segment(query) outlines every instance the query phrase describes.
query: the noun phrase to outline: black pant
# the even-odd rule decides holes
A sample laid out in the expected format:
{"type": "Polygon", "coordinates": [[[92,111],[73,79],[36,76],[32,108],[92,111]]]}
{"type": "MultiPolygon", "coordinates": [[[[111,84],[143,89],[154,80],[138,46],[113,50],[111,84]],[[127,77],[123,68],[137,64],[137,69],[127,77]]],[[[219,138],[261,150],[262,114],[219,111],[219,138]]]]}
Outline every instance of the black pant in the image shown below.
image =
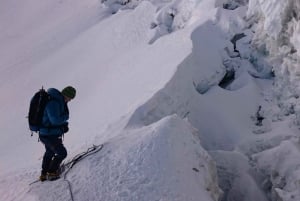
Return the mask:
{"type": "Polygon", "coordinates": [[[46,174],[48,172],[53,173],[57,171],[58,170],[61,163],[66,157],[67,155],[67,151],[62,142],[62,137],[60,136],[44,136],[40,135],[39,137],[41,141],[44,145],[46,150],[44,156],[43,155],[42,170],[42,174],[46,174]]]}

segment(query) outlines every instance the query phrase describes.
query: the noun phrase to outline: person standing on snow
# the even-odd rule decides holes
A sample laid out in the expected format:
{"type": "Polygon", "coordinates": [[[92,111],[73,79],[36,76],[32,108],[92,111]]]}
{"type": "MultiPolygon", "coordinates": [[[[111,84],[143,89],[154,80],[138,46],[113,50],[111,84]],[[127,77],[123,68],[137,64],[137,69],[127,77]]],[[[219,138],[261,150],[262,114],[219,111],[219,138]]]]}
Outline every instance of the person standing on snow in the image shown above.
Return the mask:
{"type": "Polygon", "coordinates": [[[74,99],[76,94],[76,90],[71,86],[66,86],[61,92],[55,88],[51,88],[47,90],[48,94],[50,95],[50,99],[45,108],[42,121],[43,128],[40,129],[39,136],[40,141],[44,144],[46,150],[43,157],[41,174],[40,181],[51,180],[55,180],[59,178],[60,174],[59,170],[61,162],[65,159],[67,155],[67,151],[63,144],[62,139],[64,133],[68,132],[69,128],[68,129],[69,110],[67,104],[70,100],[74,99]]]}

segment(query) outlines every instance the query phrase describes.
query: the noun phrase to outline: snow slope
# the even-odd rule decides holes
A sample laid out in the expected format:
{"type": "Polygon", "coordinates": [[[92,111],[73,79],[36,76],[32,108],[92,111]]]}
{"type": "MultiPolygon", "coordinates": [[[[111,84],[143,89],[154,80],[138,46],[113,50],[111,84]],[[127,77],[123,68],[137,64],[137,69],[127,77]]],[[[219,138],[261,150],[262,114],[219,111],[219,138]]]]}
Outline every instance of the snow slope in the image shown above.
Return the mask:
{"type": "MultiPolygon", "coordinates": [[[[74,197],[78,200],[169,200],[199,200],[200,197],[206,200],[217,200],[219,195],[219,190],[217,183],[215,164],[206,151],[201,148],[198,138],[194,135],[192,127],[186,122],[175,116],[171,116],[162,120],[156,124],[131,131],[127,130],[123,131],[122,136],[105,143],[103,149],[98,154],[93,157],[86,158],[83,166],[79,164],[74,166],[66,178],[72,182],[74,197]]],[[[27,171],[20,175],[24,183],[16,188],[18,189],[12,194],[19,194],[15,199],[12,195],[1,196],[3,200],[69,200],[68,186],[66,182],[62,180],[51,182],[38,183],[27,186],[35,172],[31,171],[27,171]]],[[[8,180],[13,179],[18,179],[16,175],[12,175],[8,180]]],[[[12,184],[5,184],[9,188],[13,188],[12,184]]],[[[1,195],[6,194],[2,190],[1,195]]]]}
{"type": "MultiPolygon", "coordinates": [[[[101,151],[78,162],[66,177],[70,183],[75,200],[126,200],[130,201],[151,200],[251,201],[282,200],[286,201],[297,200],[298,164],[296,158],[299,153],[297,122],[298,114],[296,98],[278,98],[279,90],[295,86],[283,80],[291,79],[278,68],[273,76],[274,62],[281,59],[282,55],[264,54],[279,44],[269,39],[268,31],[278,38],[285,34],[280,31],[285,18],[284,12],[293,4],[297,10],[298,4],[291,1],[272,1],[268,2],[255,0],[246,1],[240,0],[198,0],[138,1],[112,0],[100,1],[58,0],[41,2],[37,0],[22,2],[14,0],[0,0],[0,24],[1,34],[0,61],[1,122],[0,163],[0,200],[71,200],[67,181],[61,180],[27,185],[39,176],[43,147],[37,140],[36,136],[30,139],[26,119],[28,104],[32,94],[42,86],[61,88],[72,84],[78,91],[76,99],[69,104],[71,113],[70,130],[65,136],[65,144],[68,150],[68,160],[95,144],[104,144],[101,151]],[[280,11],[269,14],[269,8],[275,7],[280,11]]],[[[297,50],[297,31],[291,35],[291,40],[297,50]]]]}

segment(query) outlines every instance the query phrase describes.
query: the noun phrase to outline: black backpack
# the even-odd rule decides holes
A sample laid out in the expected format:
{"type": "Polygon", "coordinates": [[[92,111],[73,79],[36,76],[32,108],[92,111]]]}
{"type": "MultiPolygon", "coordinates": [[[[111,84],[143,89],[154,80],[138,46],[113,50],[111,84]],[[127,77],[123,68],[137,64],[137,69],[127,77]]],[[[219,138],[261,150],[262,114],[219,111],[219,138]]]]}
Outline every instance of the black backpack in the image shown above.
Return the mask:
{"type": "Polygon", "coordinates": [[[45,108],[51,97],[50,96],[43,88],[41,89],[35,93],[30,102],[28,118],[29,128],[32,132],[39,132],[40,128],[42,128],[43,127],[42,122],[42,120],[45,108]]]}

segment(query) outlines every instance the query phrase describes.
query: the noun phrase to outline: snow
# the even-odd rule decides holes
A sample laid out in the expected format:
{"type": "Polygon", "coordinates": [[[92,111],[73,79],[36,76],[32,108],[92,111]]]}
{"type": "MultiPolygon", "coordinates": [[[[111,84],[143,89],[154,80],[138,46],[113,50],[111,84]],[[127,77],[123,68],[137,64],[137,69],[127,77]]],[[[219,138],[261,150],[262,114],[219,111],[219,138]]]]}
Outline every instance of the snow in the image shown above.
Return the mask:
{"type": "Polygon", "coordinates": [[[284,12],[291,1],[279,0],[272,0],[268,1],[258,0],[253,0],[249,2],[249,7],[250,7],[248,15],[252,15],[256,12],[260,12],[263,16],[265,19],[264,24],[264,28],[270,37],[272,37],[275,39],[277,39],[280,33],[283,28],[283,24],[284,24],[283,20],[285,20],[284,12]]]}
{"type": "Polygon", "coordinates": [[[299,200],[299,134],[300,116],[298,76],[299,36],[299,2],[275,0],[268,1],[256,0],[168,0],[164,1],[114,0],[57,0],[47,1],[29,0],[25,2],[14,0],[0,0],[0,73],[1,111],[0,122],[1,133],[0,150],[0,200],[15,201],[60,201],[71,200],[68,181],[75,200],[104,201],[178,200],[235,201],[299,200]],[[67,161],[92,146],[103,144],[102,150],[79,161],[66,176],[67,181],[62,178],[57,181],[29,184],[39,177],[44,145],[36,141],[38,136],[30,137],[26,118],[30,98],[40,87],[61,89],[72,84],[77,90],[77,96],[70,104],[70,131],[65,136],[64,143],[68,151],[67,161]]]}
{"type": "MultiPolygon", "coordinates": [[[[96,156],[92,157],[86,158],[84,166],[75,165],[68,175],[68,179],[72,180],[73,188],[77,200],[176,200],[198,200],[200,196],[206,200],[218,200],[219,189],[216,182],[216,174],[215,163],[204,149],[200,146],[198,138],[193,133],[193,128],[187,123],[174,115],[166,118],[150,126],[132,130],[124,130],[122,135],[126,135],[126,138],[120,137],[105,143],[103,149],[96,156]],[[87,188],[82,189],[85,185],[87,188]],[[80,176],[77,172],[81,172],[80,176]]],[[[49,182],[33,184],[32,187],[25,185],[26,189],[20,192],[20,200],[24,200],[27,195],[29,201],[32,197],[37,200],[68,200],[68,185],[63,181],[55,181],[53,185],[49,182]],[[43,189],[48,189],[46,193],[43,189]]],[[[29,171],[22,175],[23,179],[25,183],[31,180],[33,175],[38,172],[29,171]]]]}

